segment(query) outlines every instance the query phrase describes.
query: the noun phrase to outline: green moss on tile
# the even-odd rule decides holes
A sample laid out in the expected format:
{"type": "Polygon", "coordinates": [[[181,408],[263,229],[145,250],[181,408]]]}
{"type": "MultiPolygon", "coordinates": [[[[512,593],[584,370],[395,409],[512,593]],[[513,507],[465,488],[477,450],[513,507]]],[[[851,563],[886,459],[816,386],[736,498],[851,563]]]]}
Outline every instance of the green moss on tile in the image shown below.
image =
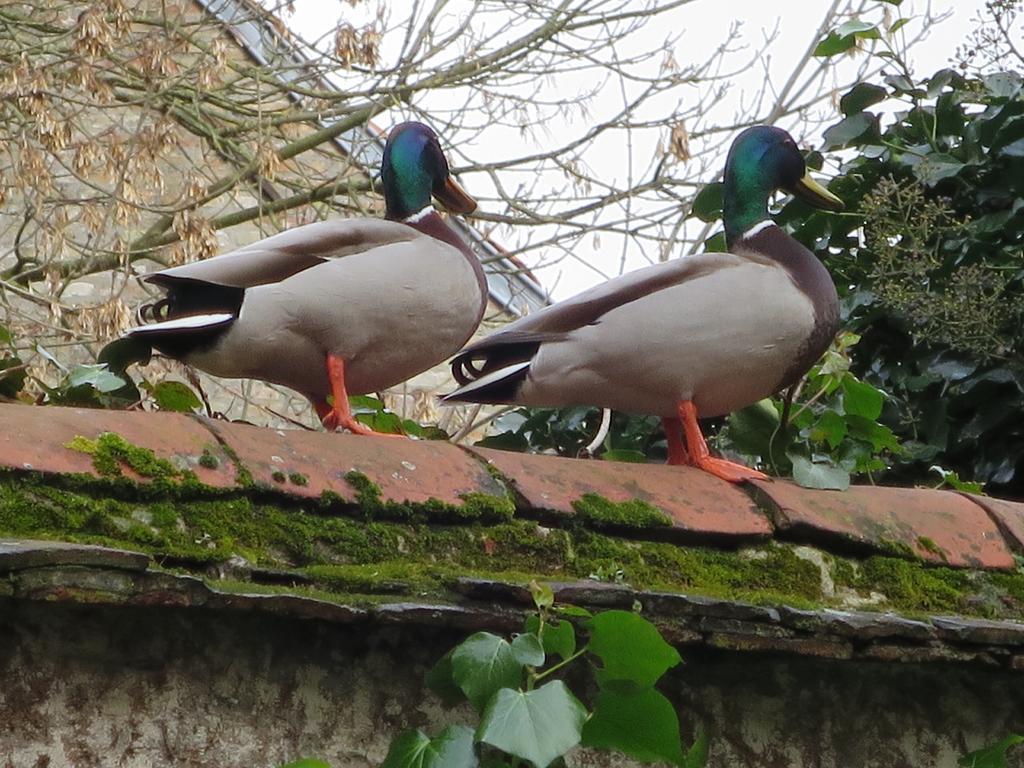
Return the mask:
{"type": "MultiPolygon", "coordinates": [[[[586,579],[595,573],[617,578],[636,588],[679,592],[772,605],[785,604],[808,608],[842,604],[822,594],[820,568],[796,555],[790,544],[770,543],[738,551],[617,537],[584,525],[556,528],[513,517],[509,499],[466,498],[459,510],[481,505],[458,519],[450,505],[405,505],[406,517],[383,516],[391,508],[382,502],[375,519],[359,520],[336,512],[352,512],[352,504],[328,495],[325,503],[238,491],[216,495],[179,486],[163,491],[82,478],[69,487],[40,475],[0,471],[0,537],[46,538],[114,546],[149,553],[155,562],[218,563],[238,554],[257,566],[303,572],[315,580],[314,586],[331,594],[426,595],[442,599],[458,576],[473,576],[525,583],[532,578],[558,581],[586,579]],[[500,508],[505,518],[486,517],[500,508]]],[[[877,591],[888,599],[877,607],[908,613],[953,613],[1018,618],[1024,613],[1024,571],[991,573],[952,569],[897,557],[882,556],[859,560],[831,556],[830,572],[837,585],[865,596],[877,591]]]]}
{"type": "MultiPolygon", "coordinates": [[[[382,500],[382,489],[362,472],[351,470],[343,477],[355,492],[356,506],[367,519],[383,519],[425,522],[496,521],[511,519],[514,514],[514,505],[511,499],[478,492],[465,493],[460,496],[462,504],[454,505],[432,497],[422,502],[398,502],[382,500]]],[[[326,491],[321,496],[321,501],[329,506],[344,501],[336,494],[326,491]]]]}
{"type": "Polygon", "coordinates": [[[918,547],[923,551],[930,553],[937,556],[945,562],[948,560],[945,550],[940,547],[935,541],[928,537],[920,536],[917,540],[918,547]]]}
{"type": "Polygon", "coordinates": [[[667,514],[657,507],[638,498],[623,502],[615,502],[594,493],[588,493],[571,503],[580,519],[597,527],[638,528],[650,528],[670,526],[672,521],[667,514]]]}
{"type": "Polygon", "coordinates": [[[203,452],[198,460],[199,465],[207,469],[215,470],[219,467],[220,461],[208,448],[204,448],[203,452]]]}
{"type": "Polygon", "coordinates": [[[293,472],[288,475],[289,481],[294,485],[303,487],[308,485],[308,477],[301,473],[293,472]]]}
{"type": "Polygon", "coordinates": [[[88,454],[92,457],[93,466],[99,475],[106,477],[118,477],[122,475],[122,465],[127,467],[142,477],[153,479],[170,479],[182,477],[184,473],[167,460],[158,458],[151,450],[134,445],[115,433],[106,432],[101,434],[94,440],[79,435],[64,445],[66,448],[88,454]]]}
{"type": "Polygon", "coordinates": [[[280,484],[284,484],[286,482],[287,478],[286,474],[280,470],[274,470],[271,475],[273,481],[280,484]]]}

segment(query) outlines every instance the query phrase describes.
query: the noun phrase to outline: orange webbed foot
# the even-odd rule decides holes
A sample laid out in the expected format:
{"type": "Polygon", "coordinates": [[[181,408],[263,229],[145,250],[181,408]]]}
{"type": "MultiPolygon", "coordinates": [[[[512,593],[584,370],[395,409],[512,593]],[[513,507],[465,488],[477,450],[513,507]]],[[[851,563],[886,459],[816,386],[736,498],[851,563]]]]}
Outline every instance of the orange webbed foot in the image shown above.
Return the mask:
{"type": "MultiPolygon", "coordinates": [[[[668,434],[669,423],[681,424],[686,443],[687,461],[682,462],[698,468],[728,482],[737,483],[752,480],[769,480],[768,476],[761,472],[732,461],[711,456],[698,422],[697,409],[691,401],[681,401],[677,407],[678,419],[663,419],[668,434]]],[[[672,440],[669,438],[669,463],[672,463],[673,447],[672,440]]]]}
{"type": "Polygon", "coordinates": [[[323,401],[313,403],[325,429],[332,432],[339,429],[344,429],[356,435],[372,435],[384,437],[407,438],[404,434],[385,433],[377,432],[356,420],[351,412],[345,383],[344,360],[328,353],[326,361],[327,372],[331,387],[333,402],[333,406],[323,401]]]}

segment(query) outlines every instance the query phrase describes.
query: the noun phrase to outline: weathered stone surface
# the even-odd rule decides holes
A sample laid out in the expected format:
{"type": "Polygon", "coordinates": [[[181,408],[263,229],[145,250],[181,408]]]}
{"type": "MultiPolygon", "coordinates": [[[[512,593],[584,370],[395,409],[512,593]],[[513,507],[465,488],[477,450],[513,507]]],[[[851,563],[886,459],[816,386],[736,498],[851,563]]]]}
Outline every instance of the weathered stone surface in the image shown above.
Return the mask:
{"type": "Polygon", "coordinates": [[[899,662],[920,664],[940,662],[962,662],[969,663],[978,662],[985,663],[990,666],[994,665],[992,658],[979,651],[970,651],[939,644],[933,644],[925,646],[907,646],[892,644],[873,644],[861,650],[857,655],[861,658],[892,662],[899,662]]]}
{"type": "Polygon", "coordinates": [[[76,544],[49,540],[3,539],[0,543],[0,572],[45,566],[77,565],[104,568],[115,568],[138,571],[147,569],[150,557],[146,554],[98,546],[76,544]]]}
{"type": "Polygon", "coordinates": [[[726,619],[759,622],[778,623],[780,618],[778,610],[774,608],[696,595],[689,595],[661,592],[643,593],[642,599],[646,607],[654,611],[668,615],[687,615],[712,617],[726,619]]]}
{"type": "Polygon", "coordinates": [[[530,591],[526,586],[488,579],[469,577],[461,577],[452,585],[454,590],[468,598],[476,600],[492,600],[505,604],[520,605],[529,607],[533,605],[533,600],[530,591]]]}
{"type": "MultiPolygon", "coordinates": [[[[769,536],[772,530],[768,521],[747,495],[731,484],[693,468],[583,460],[524,454],[473,447],[474,452],[489,462],[511,481],[530,507],[570,516],[578,514],[572,505],[586,494],[594,494],[612,502],[623,503],[638,499],[664,512],[671,524],[669,531],[682,537],[724,540],[750,539],[769,536]]],[[[657,527],[650,527],[650,532],[667,532],[657,527]]]]}
{"type": "Polygon", "coordinates": [[[707,638],[708,644],[713,647],[733,651],[792,653],[808,656],[835,659],[848,659],[852,657],[853,649],[851,644],[837,639],[780,637],[751,634],[712,633],[707,638]]]}
{"type": "Polygon", "coordinates": [[[780,638],[794,637],[794,632],[777,624],[752,621],[745,621],[733,618],[702,617],[697,624],[699,631],[720,634],[780,638]]]}
{"type": "Polygon", "coordinates": [[[228,593],[215,591],[209,602],[210,607],[221,609],[248,611],[259,611],[301,619],[317,619],[333,623],[346,624],[364,620],[369,616],[369,611],[365,609],[298,595],[250,593],[228,593]]]}
{"type": "Polygon", "coordinates": [[[928,623],[908,619],[889,613],[878,613],[859,611],[842,611],[827,609],[816,611],[802,610],[789,607],[779,607],[779,613],[783,624],[801,630],[818,633],[827,633],[864,640],[895,637],[903,639],[926,641],[934,638],[935,632],[928,623]]]}
{"type": "Polygon", "coordinates": [[[941,638],[959,642],[1024,647],[1024,623],[956,617],[933,617],[932,622],[941,638]]]}
{"type": "Polygon", "coordinates": [[[466,493],[505,497],[505,490],[480,463],[457,447],[436,441],[419,441],[396,437],[360,436],[291,430],[270,430],[242,424],[208,421],[207,425],[230,447],[258,485],[294,496],[318,499],[326,491],[351,504],[357,501],[358,489],[344,478],[348,472],[360,473],[379,487],[381,501],[424,503],[433,500],[460,506],[466,493]]]}
{"type": "MultiPolygon", "coordinates": [[[[234,469],[216,440],[202,425],[185,415],[166,413],[141,413],[57,407],[42,408],[29,406],[0,404],[0,422],[4,427],[0,434],[0,467],[51,473],[78,473],[99,476],[90,453],[68,447],[77,437],[94,440],[105,432],[117,435],[133,446],[151,451],[156,458],[168,460],[179,470],[192,470],[202,483],[216,487],[233,487],[234,469]],[[204,452],[210,457],[205,463],[216,463],[215,468],[200,463],[204,452]]],[[[148,480],[121,463],[118,468],[126,476],[144,483],[148,480]]]]}
{"type": "Polygon", "coordinates": [[[210,592],[201,580],[191,577],[158,572],[134,572],[120,569],[73,566],[52,566],[32,568],[13,572],[12,579],[14,594],[18,598],[47,601],[63,601],[90,604],[113,604],[187,607],[205,605],[210,592]]]}
{"type": "Polygon", "coordinates": [[[558,603],[607,608],[615,608],[630,609],[638,598],[638,593],[631,588],[618,585],[594,581],[582,581],[569,583],[553,583],[549,584],[558,603]]]}
{"type": "Polygon", "coordinates": [[[1017,552],[1024,552],[1024,503],[1004,500],[987,496],[981,496],[973,494],[962,494],[984,508],[995,518],[1009,538],[1012,545],[1017,552]]]}
{"type": "Polygon", "coordinates": [[[490,630],[521,631],[524,613],[520,611],[510,610],[496,606],[488,608],[438,604],[404,602],[377,605],[370,609],[371,616],[387,624],[410,624],[463,629],[464,630],[490,630]]]}
{"type": "Polygon", "coordinates": [[[1010,570],[1016,566],[1011,551],[996,526],[983,509],[956,492],[854,485],[844,492],[805,489],[786,481],[767,482],[755,481],[756,487],[778,507],[778,527],[789,537],[826,546],[845,543],[863,550],[917,557],[927,561],[960,567],[1010,570]]]}

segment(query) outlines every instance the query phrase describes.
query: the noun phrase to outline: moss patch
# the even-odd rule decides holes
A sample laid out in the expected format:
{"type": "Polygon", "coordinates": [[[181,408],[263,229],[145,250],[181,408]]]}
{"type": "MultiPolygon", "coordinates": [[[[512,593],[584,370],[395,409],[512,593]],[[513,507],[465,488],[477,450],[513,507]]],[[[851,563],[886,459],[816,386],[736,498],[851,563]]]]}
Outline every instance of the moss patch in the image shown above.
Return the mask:
{"type": "Polygon", "coordinates": [[[151,450],[133,445],[119,435],[107,432],[94,440],[78,435],[66,444],[67,448],[91,455],[93,466],[99,475],[106,477],[119,477],[123,475],[122,466],[126,466],[141,477],[153,479],[170,479],[183,477],[184,473],[167,460],[158,458],[151,450]]]}
{"type": "MultiPolygon", "coordinates": [[[[822,595],[819,567],[797,556],[789,544],[774,543],[737,551],[620,538],[579,524],[562,530],[511,517],[511,501],[500,499],[504,517],[493,518],[495,500],[489,497],[464,499],[464,508],[384,504],[377,495],[377,516],[365,521],[330,513],[340,499],[328,497],[327,502],[275,498],[272,494],[195,492],[178,484],[170,494],[145,486],[116,485],[92,479],[74,486],[58,485],[38,475],[0,471],[0,536],[53,539],[109,545],[151,553],[157,563],[176,562],[196,572],[204,563],[224,561],[237,554],[256,566],[294,572],[313,580],[310,589],[333,594],[379,596],[402,594],[450,600],[452,580],[465,575],[526,584],[531,578],[558,581],[597,578],[622,581],[634,587],[809,608],[841,604],[822,595]]],[[[886,556],[858,559],[830,557],[830,572],[837,585],[864,595],[877,591],[888,598],[878,609],[1018,618],[1024,614],[1024,569],[1011,573],[972,572],[886,556]]],[[[283,592],[306,593],[282,587],[283,592]]]]}
{"type": "Polygon", "coordinates": [[[660,509],[640,499],[635,499],[624,502],[615,502],[597,494],[589,493],[572,502],[573,508],[581,520],[588,522],[596,527],[643,528],[665,527],[671,525],[671,520],[667,514],[660,509]]]}
{"type": "MultiPolygon", "coordinates": [[[[461,495],[462,505],[454,505],[432,497],[423,502],[395,502],[382,499],[382,489],[362,472],[351,470],[343,477],[355,492],[357,506],[366,519],[383,519],[427,522],[507,521],[512,519],[515,509],[511,498],[475,492],[461,495]]],[[[325,490],[320,499],[329,508],[345,501],[337,494],[325,490]]]]}

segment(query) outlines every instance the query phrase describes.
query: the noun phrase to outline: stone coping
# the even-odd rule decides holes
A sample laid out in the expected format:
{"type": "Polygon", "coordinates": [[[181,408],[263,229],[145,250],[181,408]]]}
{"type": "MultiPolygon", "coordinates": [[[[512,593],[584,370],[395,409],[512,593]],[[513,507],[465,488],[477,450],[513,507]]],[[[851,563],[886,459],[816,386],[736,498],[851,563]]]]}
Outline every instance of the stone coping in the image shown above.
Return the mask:
{"type": "MultiPolygon", "coordinates": [[[[118,605],[126,608],[155,607],[264,612],[296,619],[358,625],[369,623],[442,626],[465,631],[489,630],[512,633],[520,629],[531,604],[529,589],[522,584],[468,577],[454,579],[447,600],[342,601],[294,593],[260,593],[234,583],[231,590],[193,574],[161,570],[144,553],[50,541],[0,540],[0,602],[36,601],[118,605]]],[[[729,651],[791,654],[845,660],[972,663],[1024,673],[1024,623],[938,615],[912,619],[889,613],[769,606],[675,593],[638,590],[623,586],[577,581],[551,584],[557,604],[569,604],[593,610],[638,608],[659,626],[666,638],[678,646],[704,646],[729,651]]]]}
{"type": "Polygon", "coordinates": [[[330,621],[427,622],[463,628],[517,629],[530,602],[526,584],[533,578],[555,584],[558,600],[592,608],[642,606],[675,642],[742,651],[787,652],[846,659],[970,661],[1024,670],[1024,503],[929,489],[855,487],[846,492],[807,490],[785,481],[733,485],[688,468],[578,460],[468,448],[437,442],[268,429],[183,415],[0,404],[0,598],[259,610],[330,621]]]}
{"type": "Polygon", "coordinates": [[[113,475],[145,484],[167,477],[161,466],[184,472],[197,484],[216,491],[270,492],[301,501],[329,498],[346,505],[364,505],[371,489],[377,504],[464,507],[470,498],[506,499],[514,504],[515,514],[559,524],[580,523],[652,540],[732,546],[768,539],[807,544],[832,552],[857,555],[888,554],[956,568],[1011,571],[1018,567],[1014,556],[1024,554],[1024,503],[929,489],[854,486],[845,492],[810,490],[782,480],[735,486],[691,468],[570,459],[455,446],[445,443],[270,429],[183,415],[0,404],[0,469],[107,479],[113,475]],[[105,452],[93,443],[106,432],[158,462],[155,469],[132,461],[117,445],[105,452]]]}

